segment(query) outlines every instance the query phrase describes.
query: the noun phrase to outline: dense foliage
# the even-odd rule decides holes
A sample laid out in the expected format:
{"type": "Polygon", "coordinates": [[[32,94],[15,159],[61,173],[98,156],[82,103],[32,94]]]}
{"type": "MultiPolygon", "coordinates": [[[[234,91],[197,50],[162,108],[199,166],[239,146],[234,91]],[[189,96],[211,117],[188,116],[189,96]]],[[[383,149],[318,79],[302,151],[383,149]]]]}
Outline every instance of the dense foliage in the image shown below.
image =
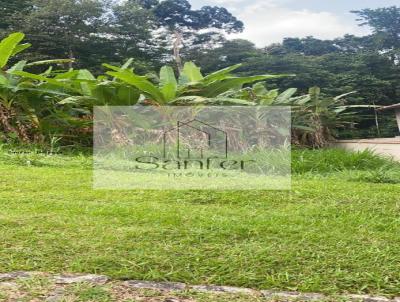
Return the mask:
{"type": "Polygon", "coordinates": [[[222,105],[241,105],[245,106],[264,105],[292,105],[294,126],[293,135],[295,143],[320,147],[325,145],[337,128],[342,126],[341,114],[349,108],[341,99],[348,94],[333,98],[320,98],[320,89],[316,87],[311,88],[308,94],[294,98],[297,89],[291,88],[281,93],[276,89],[270,91],[266,89],[264,81],[287,77],[291,75],[262,75],[239,77],[231,73],[243,66],[239,64],[228,67],[204,76],[193,62],[186,62],[177,79],[173,67],[163,65],[158,76],[154,78],[138,75],[131,66],[133,59],[129,60],[121,67],[105,63],[103,67],[110,70],[96,78],[88,69],[75,70],[71,68],[65,71],[55,70],[51,67],[41,73],[33,73],[26,70],[43,65],[69,64],[73,61],[69,59],[39,61],[35,62],[20,61],[11,67],[6,67],[12,57],[29,48],[31,44],[21,44],[25,34],[15,32],[0,42],[0,80],[0,124],[3,134],[3,139],[10,140],[14,139],[25,142],[48,143],[60,140],[64,144],[90,145],[92,133],[91,127],[93,107],[97,105],[222,105]],[[257,82],[251,87],[245,86],[257,82]]]}
{"type": "MultiPolygon", "coordinates": [[[[398,103],[400,98],[400,68],[399,61],[400,45],[400,7],[390,7],[375,10],[367,9],[355,12],[359,17],[361,26],[369,25],[373,30],[373,34],[362,37],[357,37],[349,35],[333,40],[320,40],[312,37],[300,38],[285,38],[281,44],[273,44],[261,49],[256,48],[253,44],[245,40],[236,40],[224,42],[220,47],[200,52],[191,52],[187,58],[194,61],[201,66],[208,72],[234,64],[243,63],[243,67],[240,71],[245,75],[257,74],[261,71],[267,70],[272,73],[295,73],[296,77],[283,78],[272,82],[276,85],[270,84],[270,88],[279,87],[283,89],[293,87],[299,88],[300,92],[306,93],[309,87],[316,86],[323,88],[323,93],[330,97],[357,90],[357,94],[348,97],[349,102],[353,104],[376,105],[387,105],[398,103]]],[[[352,129],[341,131],[341,135],[347,137],[361,137],[392,136],[398,133],[393,113],[389,112],[378,116],[378,130],[373,109],[360,111],[359,117],[354,120],[359,124],[352,129]]]]}
{"type": "Polygon", "coordinates": [[[96,77],[87,69],[75,70],[71,68],[67,70],[49,68],[40,74],[26,71],[41,65],[70,64],[71,59],[32,62],[20,61],[14,65],[7,67],[11,58],[20,52],[30,47],[30,44],[21,44],[25,34],[19,33],[14,33],[0,42],[0,125],[3,135],[3,139],[15,139],[26,142],[46,143],[55,139],[61,140],[64,144],[68,143],[90,145],[92,132],[91,127],[93,107],[97,105],[134,105],[139,103],[143,105],[187,105],[214,104],[223,105],[227,104],[252,105],[256,104],[242,98],[225,95],[230,91],[240,89],[243,85],[263,80],[281,77],[273,75],[263,75],[243,77],[237,77],[230,73],[241,65],[234,66],[203,76],[197,66],[190,62],[186,63],[177,80],[173,68],[169,66],[161,67],[159,77],[151,79],[145,76],[138,75],[131,66],[133,59],[128,60],[123,66],[119,67],[109,64],[102,65],[109,70],[106,74],[96,77]]]}
{"type": "MultiPolygon", "coordinates": [[[[23,31],[31,44],[18,45],[9,53],[2,51],[2,69],[0,77],[0,115],[3,138],[26,141],[47,142],[61,139],[64,144],[90,144],[91,111],[94,104],[132,105],[141,102],[182,105],[214,102],[220,104],[279,103],[279,88],[296,113],[294,124],[294,142],[322,147],[332,136],[359,137],[392,136],[398,132],[392,112],[375,114],[373,106],[390,105],[400,99],[399,31],[400,8],[396,7],[355,11],[361,26],[368,25],[373,29],[373,34],[364,37],[346,36],[333,40],[320,40],[312,37],[302,38],[286,38],[282,43],[270,45],[260,49],[247,40],[226,40],[224,33],[243,31],[243,24],[224,8],[206,6],[194,11],[188,1],[131,0],[120,2],[97,0],[52,0],[12,1],[0,0],[0,37],[5,38],[12,32],[23,31]],[[344,112],[343,105],[359,105],[358,114],[344,112]],[[297,76],[257,76],[265,74],[294,74],[297,76]],[[268,79],[268,83],[258,84],[252,88],[249,84],[268,79]],[[345,100],[335,97],[346,94],[345,100]],[[55,58],[67,58],[63,60],[51,61],[55,58]],[[122,67],[118,63],[126,61],[122,67]],[[255,93],[248,93],[255,88],[255,93]]],[[[8,47],[11,40],[18,43],[23,39],[20,34],[6,40],[3,46],[8,47]]]]}
{"type": "Polygon", "coordinates": [[[183,42],[186,50],[212,46],[215,42],[224,40],[223,32],[240,32],[243,28],[243,23],[236,19],[226,8],[205,6],[198,10],[193,10],[188,0],[169,0],[165,1],[151,0],[108,1],[102,0],[46,0],[18,1],[0,0],[0,37],[16,31],[24,32],[33,45],[27,54],[30,60],[42,60],[57,57],[75,58],[74,68],[98,68],[103,61],[117,63],[134,56],[137,66],[147,70],[172,60],[173,49],[179,53],[183,42]]]}

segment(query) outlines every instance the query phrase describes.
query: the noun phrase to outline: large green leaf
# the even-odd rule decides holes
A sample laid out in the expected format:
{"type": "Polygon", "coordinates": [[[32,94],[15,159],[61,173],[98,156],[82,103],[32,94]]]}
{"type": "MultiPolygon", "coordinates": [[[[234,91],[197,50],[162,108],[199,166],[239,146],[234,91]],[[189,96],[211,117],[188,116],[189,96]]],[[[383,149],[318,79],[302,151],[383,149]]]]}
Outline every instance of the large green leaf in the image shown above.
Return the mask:
{"type": "Polygon", "coordinates": [[[209,99],[211,100],[210,104],[223,105],[232,105],[249,106],[255,106],[256,104],[257,103],[246,101],[246,100],[230,98],[224,98],[218,97],[217,98],[213,98],[209,99]]]}
{"type": "Polygon", "coordinates": [[[3,68],[8,62],[8,61],[13,54],[15,49],[20,42],[24,39],[25,35],[22,33],[14,33],[12,34],[11,34],[0,42],[0,68],[3,68]]]}
{"type": "Polygon", "coordinates": [[[69,96],[70,94],[60,91],[59,91],[52,89],[45,89],[34,87],[36,88],[28,88],[22,87],[18,89],[20,90],[18,91],[29,91],[33,93],[49,94],[53,95],[64,96],[69,96]]]}
{"type": "Polygon", "coordinates": [[[350,91],[352,92],[345,93],[335,97],[334,98],[335,102],[337,100],[339,100],[349,95],[356,93],[358,91],[350,91]]]}
{"type": "Polygon", "coordinates": [[[278,89],[274,89],[269,91],[264,95],[262,96],[260,101],[260,105],[269,105],[273,104],[279,94],[279,90],[278,89]]]}
{"type": "Polygon", "coordinates": [[[342,106],[338,106],[332,110],[336,113],[340,113],[349,109],[362,108],[374,109],[379,108],[379,106],[373,105],[346,105],[342,106]]]}
{"type": "Polygon", "coordinates": [[[267,95],[269,91],[266,89],[265,84],[264,82],[259,82],[255,84],[254,84],[252,88],[254,94],[258,96],[262,96],[267,95]]]}
{"type": "Polygon", "coordinates": [[[125,62],[121,68],[123,70],[128,69],[133,62],[134,60],[135,59],[131,58],[129,59],[125,62]]]}
{"type": "Polygon", "coordinates": [[[114,77],[135,87],[144,92],[147,96],[151,98],[155,101],[161,104],[165,104],[165,100],[164,96],[158,88],[145,77],[137,75],[130,71],[126,70],[122,70],[118,72],[113,72],[109,71],[107,74],[114,77]]]}
{"type": "Polygon", "coordinates": [[[189,83],[198,82],[202,80],[203,80],[203,76],[200,71],[200,67],[198,67],[192,62],[186,62],[182,71],[181,75],[184,79],[185,77],[189,83]]]}
{"type": "Polygon", "coordinates": [[[75,61],[74,59],[56,59],[52,60],[44,60],[40,61],[32,62],[26,65],[29,66],[36,66],[43,65],[60,64],[71,63],[75,61]]]}
{"type": "Polygon", "coordinates": [[[235,70],[242,66],[242,64],[237,64],[220,70],[210,74],[205,77],[204,78],[203,82],[206,83],[210,83],[216,81],[220,81],[224,79],[228,76],[230,76],[230,72],[235,70]]]}
{"type": "Polygon", "coordinates": [[[56,80],[57,79],[48,78],[43,76],[30,73],[22,71],[13,71],[12,74],[27,78],[28,78],[48,83],[53,85],[62,87],[72,91],[79,92],[79,91],[71,87],[71,86],[64,82],[56,80]]]}
{"type": "Polygon", "coordinates": [[[80,82],[79,84],[83,94],[87,96],[91,96],[92,94],[92,88],[94,88],[94,87],[96,79],[90,71],[86,69],[80,69],[77,76],[77,80],[85,80],[88,82],[80,82]],[[93,81],[94,83],[91,83],[87,81],[93,81]]]}
{"type": "Polygon", "coordinates": [[[252,106],[256,105],[255,103],[239,99],[229,98],[224,97],[208,98],[200,96],[182,96],[184,97],[180,97],[169,103],[171,105],[233,105],[248,106],[252,106]]]}
{"type": "Polygon", "coordinates": [[[240,89],[245,84],[251,83],[268,79],[273,79],[283,77],[279,75],[261,75],[259,76],[254,76],[238,78],[239,77],[234,77],[224,80],[220,82],[216,82],[211,84],[202,91],[202,95],[208,97],[215,97],[231,89],[240,89]]]}
{"type": "Polygon", "coordinates": [[[23,71],[24,67],[25,67],[27,62],[23,60],[18,62],[8,70],[7,69],[7,73],[11,73],[15,71],[23,71]]]}
{"type": "Polygon", "coordinates": [[[287,103],[293,95],[297,92],[297,88],[290,88],[288,89],[282,93],[278,95],[278,97],[276,99],[276,103],[287,103]]]}
{"type": "Polygon", "coordinates": [[[114,100],[109,100],[108,103],[109,105],[122,106],[130,106],[134,105],[139,101],[140,95],[139,91],[134,87],[126,85],[122,86],[122,85],[117,88],[117,98],[114,100]]]}
{"type": "Polygon", "coordinates": [[[86,69],[82,69],[78,71],[77,79],[87,80],[91,81],[95,81],[96,79],[90,71],[86,69]]]}
{"type": "Polygon", "coordinates": [[[117,72],[121,70],[121,67],[118,67],[107,63],[103,63],[102,66],[117,72]]]}
{"type": "Polygon", "coordinates": [[[79,70],[74,70],[72,69],[66,72],[57,74],[54,78],[54,79],[61,80],[71,80],[75,79],[78,75],[79,74],[79,70]]]}
{"type": "Polygon", "coordinates": [[[161,91],[167,101],[174,99],[176,96],[177,90],[177,86],[178,86],[174,71],[172,67],[168,66],[165,66],[161,68],[160,75],[160,85],[161,91]]]}
{"type": "Polygon", "coordinates": [[[8,85],[8,81],[6,77],[0,74],[0,85],[8,85]]]}
{"type": "Polygon", "coordinates": [[[122,67],[115,66],[107,63],[103,63],[102,66],[112,70],[119,72],[117,71],[127,70],[133,62],[134,60],[135,59],[131,58],[124,63],[122,67]]]}
{"type": "Polygon", "coordinates": [[[19,53],[32,46],[32,44],[28,43],[23,43],[25,44],[20,44],[15,47],[12,53],[12,56],[14,56],[19,53]]]}
{"type": "Polygon", "coordinates": [[[103,105],[116,106],[128,106],[135,105],[138,101],[140,97],[140,93],[139,90],[132,86],[124,83],[120,83],[112,81],[105,81],[98,84],[92,93],[97,100],[95,104],[103,106],[103,105]]]}
{"type": "Polygon", "coordinates": [[[309,95],[305,95],[297,97],[291,99],[291,103],[297,105],[304,105],[310,101],[311,100],[311,96],[309,95]]]}
{"type": "Polygon", "coordinates": [[[88,104],[89,104],[95,100],[97,99],[91,97],[85,96],[73,96],[66,98],[56,103],[60,105],[65,105],[69,104],[73,105],[88,104]]]}

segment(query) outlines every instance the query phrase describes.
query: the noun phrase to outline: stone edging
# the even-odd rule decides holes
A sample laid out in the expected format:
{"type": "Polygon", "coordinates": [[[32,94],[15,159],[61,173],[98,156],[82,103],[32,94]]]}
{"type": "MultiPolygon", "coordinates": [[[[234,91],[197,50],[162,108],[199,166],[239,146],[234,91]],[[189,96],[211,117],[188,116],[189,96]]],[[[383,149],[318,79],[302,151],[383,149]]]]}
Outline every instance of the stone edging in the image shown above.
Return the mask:
{"type": "MultiPolygon", "coordinates": [[[[230,294],[259,295],[269,299],[283,299],[287,301],[321,301],[331,298],[323,294],[313,293],[304,293],[284,291],[262,290],[255,290],[247,288],[224,286],[202,285],[188,285],[184,283],[174,282],[157,282],[147,281],[129,280],[127,281],[121,281],[125,286],[140,289],[150,289],[164,291],[183,291],[190,290],[200,292],[213,293],[211,294],[226,293],[230,294]]],[[[37,276],[43,276],[50,277],[57,284],[71,284],[84,282],[102,285],[112,281],[109,277],[103,275],[85,274],[70,274],[54,275],[36,272],[22,272],[0,273],[0,284],[6,282],[18,279],[22,279],[31,278],[37,276]]],[[[361,302],[400,302],[400,296],[393,299],[383,297],[375,297],[367,295],[349,295],[337,296],[338,301],[361,302]]]]}

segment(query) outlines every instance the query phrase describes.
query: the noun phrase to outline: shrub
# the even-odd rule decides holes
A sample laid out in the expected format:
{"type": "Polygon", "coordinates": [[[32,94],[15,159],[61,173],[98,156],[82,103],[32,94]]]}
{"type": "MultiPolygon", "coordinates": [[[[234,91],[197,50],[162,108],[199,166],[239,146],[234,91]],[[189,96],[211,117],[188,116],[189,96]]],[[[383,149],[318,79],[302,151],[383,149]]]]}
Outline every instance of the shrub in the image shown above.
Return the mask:
{"type": "Polygon", "coordinates": [[[356,170],[365,171],[369,170],[373,171],[377,171],[381,170],[381,176],[385,168],[386,170],[393,170],[400,169],[400,164],[388,158],[379,156],[368,150],[360,152],[352,152],[337,148],[331,148],[327,149],[321,149],[317,150],[313,149],[295,149],[292,153],[292,172],[301,174],[309,172],[322,174],[336,172],[356,170]]]}

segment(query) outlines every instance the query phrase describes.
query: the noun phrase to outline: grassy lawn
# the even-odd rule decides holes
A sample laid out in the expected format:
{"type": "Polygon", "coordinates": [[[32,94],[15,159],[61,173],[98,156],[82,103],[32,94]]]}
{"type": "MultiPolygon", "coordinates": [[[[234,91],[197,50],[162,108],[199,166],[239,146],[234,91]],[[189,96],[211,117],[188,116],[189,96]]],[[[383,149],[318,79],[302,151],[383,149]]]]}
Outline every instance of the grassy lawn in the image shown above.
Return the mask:
{"type": "Polygon", "coordinates": [[[0,271],[30,270],[52,272],[81,272],[105,274],[117,278],[176,281],[198,284],[230,285],[264,289],[284,289],[335,294],[344,292],[398,295],[400,291],[400,186],[396,179],[399,166],[380,159],[360,159],[350,155],[338,155],[338,160],[348,166],[334,165],[335,152],[295,152],[292,192],[266,191],[120,191],[92,190],[91,159],[85,156],[12,155],[2,150],[0,169],[0,271]],[[313,171],[313,167],[318,167],[319,171],[313,171]]]}

